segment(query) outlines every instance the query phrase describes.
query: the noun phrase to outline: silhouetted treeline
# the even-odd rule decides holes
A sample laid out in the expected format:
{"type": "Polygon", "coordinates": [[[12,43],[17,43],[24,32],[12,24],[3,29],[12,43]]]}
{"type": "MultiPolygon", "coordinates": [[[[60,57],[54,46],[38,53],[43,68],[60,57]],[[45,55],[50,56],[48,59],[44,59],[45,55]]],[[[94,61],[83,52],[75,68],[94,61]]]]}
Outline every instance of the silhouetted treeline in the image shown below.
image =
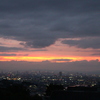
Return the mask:
{"type": "Polygon", "coordinates": [[[47,88],[45,92],[46,93],[44,97],[38,96],[40,95],[36,94],[32,96],[30,95],[30,91],[28,87],[29,87],[31,83],[29,82],[19,82],[8,80],[1,80],[0,83],[0,100],[100,100],[100,87],[99,85],[94,87],[68,87],[66,91],[64,91],[64,87],[63,85],[59,85],[51,84],[48,86],[47,87],[47,88]],[[42,99],[43,98],[45,99],[42,99]]]}
{"type": "Polygon", "coordinates": [[[49,96],[53,93],[51,92],[62,90],[65,88],[61,85],[57,85],[49,84],[51,85],[47,86],[46,93],[47,96],[49,96]]]}
{"type": "Polygon", "coordinates": [[[30,92],[28,88],[25,86],[23,85],[25,84],[20,83],[22,84],[13,83],[13,81],[3,80],[2,81],[2,86],[0,88],[0,100],[41,100],[43,99],[39,96],[38,95],[30,96],[30,92]]]}

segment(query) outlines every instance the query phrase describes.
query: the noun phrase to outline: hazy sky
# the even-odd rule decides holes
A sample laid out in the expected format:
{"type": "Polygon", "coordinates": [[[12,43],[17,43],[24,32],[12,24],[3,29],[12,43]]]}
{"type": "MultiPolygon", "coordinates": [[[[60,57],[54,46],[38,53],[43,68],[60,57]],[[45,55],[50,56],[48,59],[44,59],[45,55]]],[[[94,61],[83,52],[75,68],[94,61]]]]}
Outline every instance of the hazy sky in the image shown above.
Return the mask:
{"type": "Polygon", "coordinates": [[[2,70],[13,69],[42,69],[46,70],[49,69],[56,70],[77,71],[100,71],[100,0],[0,0],[0,69],[2,70]]]}

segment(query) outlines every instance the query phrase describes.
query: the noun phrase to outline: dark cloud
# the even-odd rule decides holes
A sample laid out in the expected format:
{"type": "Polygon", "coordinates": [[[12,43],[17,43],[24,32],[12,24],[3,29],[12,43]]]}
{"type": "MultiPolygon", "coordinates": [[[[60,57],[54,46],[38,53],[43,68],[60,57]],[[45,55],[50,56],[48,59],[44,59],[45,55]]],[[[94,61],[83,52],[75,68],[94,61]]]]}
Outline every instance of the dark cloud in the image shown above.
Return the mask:
{"type": "Polygon", "coordinates": [[[38,49],[34,50],[29,50],[34,52],[37,51],[48,51],[45,49],[38,49]]]}
{"type": "Polygon", "coordinates": [[[5,28],[3,29],[7,28],[10,28],[10,26],[6,24],[0,24],[0,29],[5,28]]]}
{"type": "Polygon", "coordinates": [[[30,54],[10,54],[2,53],[4,54],[0,54],[0,56],[28,56],[30,54]]]}
{"type": "Polygon", "coordinates": [[[16,56],[16,54],[0,54],[0,56],[16,56]]]}
{"type": "MultiPolygon", "coordinates": [[[[42,48],[43,47],[50,46],[52,42],[52,45],[55,41],[52,39],[48,39],[50,38],[46,39],[42,39],[38,40],[34,39],[33,41],[29,41],[25,43],[21,43],[21,45],[23,45],[27,47],[36,48],[42,48]]],[[[43,49],[43,51],[44,51],[44,50],[43,49]]]]}
{"type": "Polygon", "coordinates": [[[94,54],[90,54],[93,56],[100,56],[100,53],[92,53],[94,54]]]}
{"type": "Polygon", "coordinates": [[[16,56],[28,56],[30,54],[19,54],[16,56]]]}
{"type": "Polygon", "coordinates": [[[52,61],[71,61],[71,59],[55,59],[52,61]]]}
{"type": "Polygon", "coordinates": [[[50,45],[55,43],[55,42],[58,38],[81,37],[90,37],[99,36],[100,38],[100,27],[99,29],[100,23],[100,0],[82,0],[84,1],[76,0],[31,0],[0,0],[0,36],[4,37],[11,38],[22,41],[27,42],[23,45],[28,46],[29,46],[33,48],[43,48],[50,45]]]}
{"type": "Polygon", "coordinates": [[[0,52],[13,52],[20,51],[24,51],[28,49],[14,47],[8,47],[0,46],[0,52]]]}
{"type": "Polygon", "coordinates": [[[84,1],[76,0],[62,0],[64,1],[60,0],[41,0],[43,1],[39,0],[16,0],[18,1],[14,0],[8,0],[10,1],[6,0],[0,0],[1,1],[0,5],[1,11],[7,11],[5,12],[10,11],[14,12],[17,11],[19,12],[24,11],[28,11],[33,10],[31,11],[42,10],[49,10],[47,9],[52,10],[56,10],[60,11],[58,10],[64,11],[62,10],[69,12],[71,11],[72,12],[76,11],[77,12],[81,12],[94,11],[99,9],[100,8],[99,5],[100,1],[98,0],[93,1],[95,0],[87,0],[89,1],[85,0],[84,1]],[[70,11],[69,10],[70,8],[70,11]]]}
{"type": "Polygon", "coordinates": [[[66,40],[62,41],[62,43],[67,44],[70,46],[77,46],[75,47],[86,49],[87,48],[100,49],[100,44],[99,46],[100,42],[100,38],[84,38],[86,39],[74,40],[66,40]]]}

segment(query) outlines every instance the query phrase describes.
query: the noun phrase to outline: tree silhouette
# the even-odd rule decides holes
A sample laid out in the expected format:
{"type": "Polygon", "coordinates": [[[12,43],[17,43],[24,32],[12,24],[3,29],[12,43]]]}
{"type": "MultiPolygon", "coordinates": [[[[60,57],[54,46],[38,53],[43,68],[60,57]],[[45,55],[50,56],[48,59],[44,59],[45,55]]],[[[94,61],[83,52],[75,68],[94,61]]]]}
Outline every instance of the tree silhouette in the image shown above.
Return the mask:
{"type": "Polygon", "coordinates": [[[47,96],[50,96],[51,95],[53,91],[57,91],[62,90],[65,88],[61,85],[57,85],[49,84],[51,85],[47,86],[46,93],[47,96]]]}

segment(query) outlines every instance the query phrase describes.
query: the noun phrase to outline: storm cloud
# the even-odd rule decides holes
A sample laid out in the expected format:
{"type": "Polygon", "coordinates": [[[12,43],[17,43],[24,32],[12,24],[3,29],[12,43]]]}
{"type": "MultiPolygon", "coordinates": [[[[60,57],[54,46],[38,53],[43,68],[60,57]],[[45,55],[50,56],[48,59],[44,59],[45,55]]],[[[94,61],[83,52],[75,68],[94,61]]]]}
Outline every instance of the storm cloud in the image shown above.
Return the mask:
{"type": "MultiPolygon", "coordinates": [[[[77,46],[75,47],[86,49],[87,48],[100,49],[100,44],[99,46],[100,42],[100,38],[94,38],[96,37],[92,38],[88,38],[77,40],[66,40],[62,41],[62,43],[67,44],[70,46],[77,46]]],[[[97,52],[97,51],[96,50],[96,52],[97,52]]],[[[100,52],[100,51],[99,50],[99,52],[100,52]]]]}
{"type": "MultiPolygon", "coordinates": [[[[25,43],[21,45],[32,47],[30,48],[43,48],[51,45],[54,44],[56,40],[60,38],[64,38],[91,37],[100,37],[100,27],[99,29],[100,23],[100,0],[75,0],[29,0],[0,0],[0,36],[6,38],[13,38],[13,39],[25,42],[25,43]]],[[[86,47],[83,44],[82,48],[90,48],[88,44],[86,47]]],[[[91,46],[91,48],[99,48],[98,44],[97,43],[97,47],[91,46]]],[[[80,44],[76,43],[78,44],[78,47],[80,47],[80,44]]],[[[90,41],[89,44],[91,41],[90,39],[90,41]]],[[[79,42],[81,41],[76,41],[79,42]]]]}

